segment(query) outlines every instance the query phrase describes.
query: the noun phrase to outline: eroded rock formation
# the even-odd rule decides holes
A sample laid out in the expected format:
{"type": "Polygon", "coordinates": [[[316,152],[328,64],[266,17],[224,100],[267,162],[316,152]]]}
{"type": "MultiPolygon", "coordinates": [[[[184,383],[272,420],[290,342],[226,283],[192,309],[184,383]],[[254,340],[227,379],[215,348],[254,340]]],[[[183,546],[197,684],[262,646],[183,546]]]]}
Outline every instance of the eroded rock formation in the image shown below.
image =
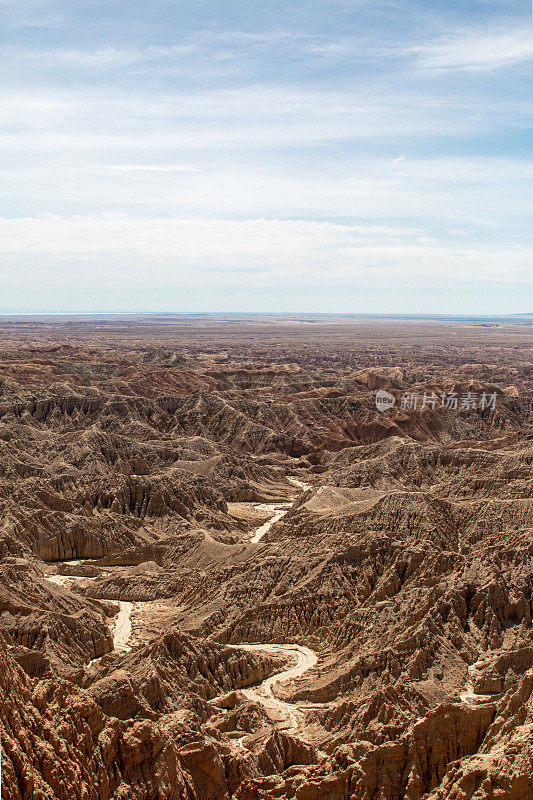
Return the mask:
{"type": "Polygon", "coordinates": [[[517,800],[532,797],[533,667],[533,472],[530,325],[483,329],[463,323],[404,323],[374,322],[318,320],[295,330],[281,320],[221,323],[208,318],[104,323],[2,323],[4,342],[0,370],[0,692],[2,719],[2,797],[8,800],[173,800],[448,800],[517,800]],[[400,399],[404,394],[494,396],[493,407],[411,407],[400,399]],[[385,413],[376,407],[375,392],[391,391],[397,403],[385,413]],[[285,512],[256,536],[275,507],[285,512]]]}

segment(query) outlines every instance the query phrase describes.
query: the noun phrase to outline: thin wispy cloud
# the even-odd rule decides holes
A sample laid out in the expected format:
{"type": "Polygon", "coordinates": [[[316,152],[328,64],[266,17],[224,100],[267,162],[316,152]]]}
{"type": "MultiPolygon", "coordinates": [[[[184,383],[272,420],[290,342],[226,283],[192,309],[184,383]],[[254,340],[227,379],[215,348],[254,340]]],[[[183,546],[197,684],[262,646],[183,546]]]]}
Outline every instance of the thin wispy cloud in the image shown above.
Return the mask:
{"type": "Polygon", "coordinates": [[[528,29],[499,30],[490,32],[472,30],[450,36],[422,45],[417,45],[409,49],[408,53],[417,56],[419,64],[425,68],[446,71],[460,70],[478,72],[507,68],[533,61],[533,29],[530,25],[528,29]]]}
{"type": "Polygon", "coordinates": [[[106,165],[105,169],[122,172],[173,172],[199,172],[198,168],[185,165],[153,165],[135,164],[133,165],[106,165]]]}
{"type": "Polygon", "coordinates": [[[529,97],[508,97],[488,101],[481,96],[466,96],[455,88],[444,98],[437,98],[424,87],[386,92],[382,86],[376,96],[369,96],[367,87],[344,91],[277,86],[257,85],[237,90],[190,92],[168,91],[155,97],[148,92],[135,90],[125,94],[115,89],[98,95],[93,88],[55,92],[0,91],[1,115],[11,123],[0,132],[0,144],[20,144],[25,148],[49,146],[75,151],[101,146],[136,147],[150,146],[164,148],[166,154],[172,147],[203,148],[244,148],[248,151],[266,146],[295,147],[339,141],[371,140],[375,144],[394,138],[400,144],[408,138],[419,143],[426,137],[482,134],[492,128],[495,114],[501,124],[518,125],[529,115],[529,97]],[[447,112],[443,117],[443,101],[447,112]]]}

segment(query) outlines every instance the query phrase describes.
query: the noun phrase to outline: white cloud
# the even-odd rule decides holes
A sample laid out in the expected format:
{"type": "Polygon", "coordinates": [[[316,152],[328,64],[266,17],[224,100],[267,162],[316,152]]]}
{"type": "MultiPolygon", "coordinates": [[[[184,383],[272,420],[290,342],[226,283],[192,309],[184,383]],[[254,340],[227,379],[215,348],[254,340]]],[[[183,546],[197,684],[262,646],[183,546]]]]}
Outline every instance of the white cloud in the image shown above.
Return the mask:
{"type": "Polygon", "coordinates": [[[331,38],[324,36],[308,35],[289,30],[266,31],[262,33],[233,30],[220,31],[205,29],[186,36],[177,43],[170,45],[150,45],[143,47],[105,47],[82,50],[65,48],[18,50],[11,53],[8,47],[5,51],[11,58],[20,58],[26,62],[37,61],[42,65],[51,66],[65,64],[82,68],[121,68],[137,65],[139,69],[160,70],[163,76],[173,67],[199,65],[214,69],[217,63],[238,61],[241,65],[248,60],[252,69],[254,61],[264,56],[264,49],[289,48],[293,56],[305,60],[307,56],[324,61],[334,60],[346,66],[346,62],[367,61],[397,66],[397,57],[416,56],[420,65],[426,68],[442,70],[487,70],[516,65],[532,59],[533,53],[533,36],[531,30],[524,26],[519,28],[475,29],[456,31],[446,36],[423,43],[407,45],[360,36],[338,36],[331,38]]]}
{"type": "Polygon", "coordinates": [[[6,161],[12,161],[16,152],[24,162],[28,153],[39,153],[42,159],[69,154],[84,159],[97,149],[101,151],[100,164],[138,163],[139,153],[151,149],[160,151],[154,162],[175,158],[177,149],[202,150],[260,151],[291,147],[368,141],[412,139],[413,143],[430,137],[473,135],[490,129],[496,117],[502,125],[524,125],[529,113],[527,100],[503,98],[489,106],[480,97],[465,95],[439,99],[430,93],[379,93],[374,97],[365,89],[341,92],[283,87],[254,86],[241,89],[204,92],[159,92],[156,96],[144,92],[98,91],[87,89],[76,91],[0,91],[0,114],[3,120],[0,145],[6,148],[6,161]]]}
{"type": "Polygon", "coordinates": [[[156,165],[134,164],[132,165],[106,165],[105,169],[116,171],[129,172],[143,171],[154,172],[199,172],[197,168],[185,165],[156,165]]]}
{"type": "Polygon", "coordinates": [[[251,220],[136,218],[122,215],[61,217],[48,215],[40,218],[0,219],[0,247],[15,276],[8,282],[38,293],[40,286],[61,286],[70,281],[79,287],[96,287],[103,293],[124,284],[142,291],[144,286],[178,288],[188,286],[215,285],[227,287],[278,287],[304,284],[312,286],[370,286],[379,287],[489,285],[524,283],[529,279],[533,248],[498,248],[475,244],[452,245],[436,241],[417,229],[400,227],[345,225],[301,220],[251,220]]]}
{"type": "Polygon", "coordinates": [[[241,69],[245,63],[253,72],[257,66],[253,62],[268,54],[272,57],[282,55],[289,48],[293,58],[331,60],[372,57],[387,58],[394,54],[393,48],[375,47],[365,36],[332,38],[325,35],[314,35],[288,29],[271,30],[260,32],[203,28],[183,35],[176,33],[176,43],[167,45],[89,47],[80,49],[66,47],[26,48],[5,46],[2,50],[12,60],[19,60],[23,63],[39,62],[41,67],[52,68],[67,64],[76,69],[108,68],[115,69],[136,65],[141,69],[155,70],[165,74],[174,66],[182,65],[186,61],[212,69],[216,67],[218,62],[239,62],[241,69]]]}
{"type": "MultiPolygon", "coordinates": [[[[533,161],[522,159],[480,158],[406,159],[394,162],[387,158],[354,158],[350,163],[332,164],[315,163],[312,170],[304,163],[259,163],[254,154],[247,153],[248,163],[239,163],[240,152],[225,153],[223,163],[217,153],[194,153],[198,171],[163,171],[151,169],[104,169],[97,148],[94,153],[84,150],[79,159],[58,156],[58,161],[38,158],[38,163],[27,158],[23,166],[15,160],[1,169],[0,180],[11,187],[5,214],[21,216],[27,213],[30,196],[32,215],[53,211],[58,214],[125,211],[132,215],[185,217],[190,216],[214,217],[361,218],[382,219],[387,226],[391,219],[418,218],[417,224],[431,232],[435,226],[459,229],[481,224],[485,226],[484,236],[492,237],[493,231],[516,232],[517,220],[533,215],[533,161]]],[[[156,166],[157,148],[145,145],[137,152],[127,154],[147,159],[145,164],[125,163],[125,167],[156,166]]]]}
{"type": "Polygon", "coordinates": [[[473,30],[451,35],[425,44],[411,47],[406,52],[417,56],[421,67],[443,71],[463,70],[472,71],[484,71],[513,66],[531,61],[533,57],[533,30],[525,25],[522,29],[487,31],[473,30]]]}
{"type": "Polygon", "coordinates": [[[119,48],[111,47],[83,50],[56,49],[43,51],[29,50],[25,55],[26,59],[40,59],[52,65],[66,63],[72,66],[92,68],[105,67],[119,68],[163,59],[173,59],[177,60],[190,55],[195,51],[194,43],[169,46],[151,46],[143,48],[119,48]]]}

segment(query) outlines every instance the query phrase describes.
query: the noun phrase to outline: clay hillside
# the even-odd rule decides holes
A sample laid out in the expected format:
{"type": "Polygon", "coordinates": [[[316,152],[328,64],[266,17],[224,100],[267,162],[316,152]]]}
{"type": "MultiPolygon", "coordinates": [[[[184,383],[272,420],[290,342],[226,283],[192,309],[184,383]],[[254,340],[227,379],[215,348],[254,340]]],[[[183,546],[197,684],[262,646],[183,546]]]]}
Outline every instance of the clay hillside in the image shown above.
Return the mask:
{"type": "Polygon", "coordinates": [[[524,800],[533,797],[533,532],[532,319],[450,320],[188,315],[121,318],[5,318],[0,321],[0,688],[2,739],[2,800],[524,800]],[[380,389],[390,396],[385,411],[375,405],[380,389]]]}

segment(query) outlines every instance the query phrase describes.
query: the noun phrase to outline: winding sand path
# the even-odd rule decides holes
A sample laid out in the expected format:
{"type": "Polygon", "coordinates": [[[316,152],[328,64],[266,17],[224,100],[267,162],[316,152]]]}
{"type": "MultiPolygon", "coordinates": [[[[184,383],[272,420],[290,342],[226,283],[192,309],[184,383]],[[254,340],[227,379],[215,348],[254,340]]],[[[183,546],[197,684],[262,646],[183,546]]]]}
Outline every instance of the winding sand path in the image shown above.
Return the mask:
{"type": "MultiPolygon", "coordinates": [[[[249,542],[257,544],[276,522],[285,516],[294,504],[295,500],[291,502],[286,502],[270,504],[259,504],[254,506],[255,510],[271,513],[271,517],[259,527],[258,527],[249,542]]],[[[310,484],[305,483],[293,476],[287,476],[288,481],[299,488],[303,492],[311,488],[310,484]]]]}
{"type": "Polygon", "coordinates": [[[255,510],[268,512],[272,514],[272,516],[256,530],[253,536],[251,537],[250,542],[254,544],[258,543],[274,524],[287,514],[293,504],[291,503],[284,503],[280,504],[261,504],[254,506],[255,510]]]}
{"type": "Polygon", "coordinates": [[[294,476],[286,476],[288,481],[299,488],[303,491],[306,491],[312,488],[310,484],[301,481],[294,476]]]}
{"type": "MultiPolygon", "coordinates": [[[[318,659],[316,654],[310,648],[296,644],[240,644],[234,646],[249,651],[263,651],[272,655],[290,658],[296,657],[297,662],[294,666],[275,674],[256,686],[240,690],[248,699],[263,705],[271,717],[280,719],[284,723],[281,727],[289,732],[294,732],[299,728],[305,709],[319,707],[323,704],[290,703],[279,699],[273,693],[273,686],[280,683],[299,677],[316,664],[318,659]]],[[[251,543],[258,543],[273,525],[289,512],[297,498],[290,503],[262,504],[255,506],[256,510],[272,512],[272,517],[260,526],[255,532],[251,539],[251,543]]],[[[303,492],[310,489],[311,485],[300,480],[294,476],[287,476],[287,480],[303,492]]]]}
{"type": "Polygon", "coordinates": [[[316,664],[318,659],[316,654],[310,648],[295,644],[240,644],[235,647],[249,651],[263,651],[275,656],[296,657],[298,662],[293,666],[271,676],[255,687],[246,688],[241,690],[248,699],[263,705],[269,714],[280,719],[284,724],[280,727],[289,732],[293,732],[297,730],[301,721],[305,705],[291,703],[278,699],[273,693],[273,686],[280,683],[299,677],[316,664]]]}
{"type": "MultiPolygon", "coordinates": [[[[113,629],[113,642],[115,650],[124,651],[129,651],[131,648],[128,643],[131,636],[131,615],[133,608],[133,603],[125,601],[103,598],[96,598],[105,602],[119,603],[119,612],[114,622],[113,629]]],[[[63,587],[68,588],[69,584],[78,580],[97,580],[93,577],[64,575],[52,575],[46,577],[46,580],[63,587]]],[[[90,663],[99,660],[94,658],[90,663]]],[[[67,563],[82,563],[81,561],[73,562],[67,563]]]]}
{"type": "Polygon", "coordinates": [[[132,649],[128,643],[131,636],[132,625],[131,622],[131,615],[133,608],[133,603],[125,601],[111,601],[114,602],[119,602],[120,609],[114,625],[113,634],[114,650],[128,651],[132,649]]]}

